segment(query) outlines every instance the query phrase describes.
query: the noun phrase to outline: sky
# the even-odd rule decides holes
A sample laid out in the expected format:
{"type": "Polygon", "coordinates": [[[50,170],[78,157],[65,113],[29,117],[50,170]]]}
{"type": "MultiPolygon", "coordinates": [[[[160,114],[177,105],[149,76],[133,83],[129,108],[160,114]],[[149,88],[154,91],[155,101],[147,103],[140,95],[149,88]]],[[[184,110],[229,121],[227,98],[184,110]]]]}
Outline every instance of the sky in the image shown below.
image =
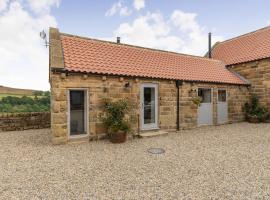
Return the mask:
{"type": "Polygon", "coordinates": [[[217,41],[222,41],[270,25],[270,17],[269,13],[270,1],[265,0],[188,0],[70,0],[0,0],[0,85],[21,88],[44,90],[50,90],[48,75],[49,69],[48,60],[48,48],[44,47],[44,42],[39,36],[39,32],[43,30],[47,32],[49,27],[57,27],[62,32],[67,33],[105,40],[116,41],[117,36],[121,36],[121,42],[136,45],[184,53],[202,56],[207,52],[208,32],[212,32],[213,36],[213,43],[217,41]]]}

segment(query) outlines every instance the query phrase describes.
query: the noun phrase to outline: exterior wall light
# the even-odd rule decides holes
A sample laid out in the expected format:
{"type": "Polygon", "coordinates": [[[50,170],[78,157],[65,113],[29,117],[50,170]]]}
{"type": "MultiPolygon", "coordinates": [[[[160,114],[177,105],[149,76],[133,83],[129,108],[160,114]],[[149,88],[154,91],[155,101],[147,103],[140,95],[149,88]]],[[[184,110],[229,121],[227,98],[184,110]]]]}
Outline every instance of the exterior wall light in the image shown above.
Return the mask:
{"type": "Polygon", "coordinates": [[[126,84],[125,82],[125,86],[124,84],[125,88],[129,89],[127,88],[131,88],[131,84],[132,83],[128,82],[126,84]]]}

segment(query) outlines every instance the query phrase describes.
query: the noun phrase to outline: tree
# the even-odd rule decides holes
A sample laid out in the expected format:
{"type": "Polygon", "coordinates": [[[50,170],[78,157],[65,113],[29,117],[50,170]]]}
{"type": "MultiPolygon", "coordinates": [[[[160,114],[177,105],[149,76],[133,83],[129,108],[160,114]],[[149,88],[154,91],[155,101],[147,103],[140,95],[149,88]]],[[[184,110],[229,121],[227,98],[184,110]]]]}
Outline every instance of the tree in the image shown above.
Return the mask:
{"type": "Polygon", "coordinates": [[[50,97],[50,91],[45,91],[43,94],[44,96],[49,97],[50,97]]]}
{"type": "Polygon", "coordinates": [[[34,91],[33,94],[35,97],[36,99],[37,97],[38,96],[42,96],[43,95],[43,91],[34,91]]]}
{"type": "Polygon", "coordinates": [[[25,96],[21,97],[7,96],[8,97],[3,97],[1,101],[0,99],[0,112],[45,112],[50,110],[50,96],[44,96],[40,98],[36,98],[34,99],[30,97],[25,96]]]}

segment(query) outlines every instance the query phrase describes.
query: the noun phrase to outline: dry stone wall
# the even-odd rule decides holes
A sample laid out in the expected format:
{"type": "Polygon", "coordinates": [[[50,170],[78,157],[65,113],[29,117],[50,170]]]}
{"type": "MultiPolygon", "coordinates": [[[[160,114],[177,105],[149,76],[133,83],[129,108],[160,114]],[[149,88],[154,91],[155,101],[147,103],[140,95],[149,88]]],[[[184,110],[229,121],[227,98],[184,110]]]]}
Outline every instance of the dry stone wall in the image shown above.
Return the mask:
{"type": "Polygon", "coordinates": [[[48,112],[43,112],[39,113],[0,113],[0,131],[12,131],[19,130],[36,129],[49,128],[50,126],[50,113],[48,112]]]}

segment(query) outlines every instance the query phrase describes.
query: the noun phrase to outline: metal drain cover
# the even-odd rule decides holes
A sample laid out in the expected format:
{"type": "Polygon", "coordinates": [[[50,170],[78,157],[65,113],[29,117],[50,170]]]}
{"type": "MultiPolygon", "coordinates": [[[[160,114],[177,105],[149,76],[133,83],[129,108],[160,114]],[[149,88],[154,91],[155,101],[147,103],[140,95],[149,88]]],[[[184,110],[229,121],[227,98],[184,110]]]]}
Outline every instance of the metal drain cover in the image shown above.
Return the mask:
{"type": "Polygon", "coordinates": [[[165,153],[165,150],[162,148],[149,148],[147,151],[152,154],[161,154],[165,153]]]}

